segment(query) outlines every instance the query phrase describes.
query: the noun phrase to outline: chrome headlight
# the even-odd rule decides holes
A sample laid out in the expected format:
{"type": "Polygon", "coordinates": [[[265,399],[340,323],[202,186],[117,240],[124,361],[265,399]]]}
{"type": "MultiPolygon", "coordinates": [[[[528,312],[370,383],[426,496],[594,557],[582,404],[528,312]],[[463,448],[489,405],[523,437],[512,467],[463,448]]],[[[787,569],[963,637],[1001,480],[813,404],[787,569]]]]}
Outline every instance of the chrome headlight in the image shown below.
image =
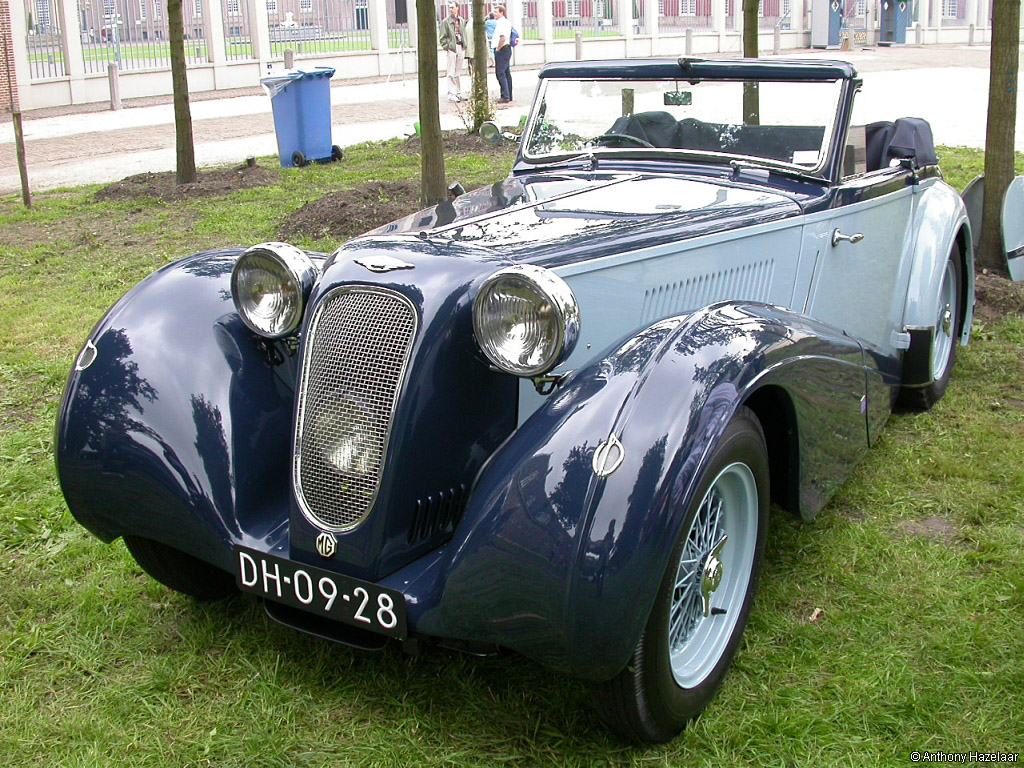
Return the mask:
{"type": "Polygon", "coordinates": [[[306,301],[318,273],[310,258],[301,250],[285,243],[270,242],[254,246],[246,250],[236,262],[231,279],[231,291],[237,311],[247,326],[256,333],[267,338],[278,339],[291,334],[300,324],[306,301]]]}
{"type": "Polygon", "coordinates": [[[527,377],[541,375],[561,363],[572,351],[578,338],[580,317],[577,301],[568,285],[550,270],[531,265],[517,265],[502,269],[487,278],[475,298],[473,309],[473,324],[477,341],[487,358],[499,369],[518,376],[527,377]]]}

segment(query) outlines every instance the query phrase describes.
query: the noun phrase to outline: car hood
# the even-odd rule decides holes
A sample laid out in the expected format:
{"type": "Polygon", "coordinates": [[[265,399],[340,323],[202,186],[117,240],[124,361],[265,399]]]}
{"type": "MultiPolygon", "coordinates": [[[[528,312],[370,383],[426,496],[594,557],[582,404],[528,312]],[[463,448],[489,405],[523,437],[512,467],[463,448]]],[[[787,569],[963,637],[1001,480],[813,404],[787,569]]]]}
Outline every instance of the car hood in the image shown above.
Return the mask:
{"type": "Polygon", "coordinates": [[[508,178],[411,215],[370,232],[343,247],[372,248],[372,240],[416,238],[448,253],[482,261],[526,261],[550,268],[625,250],[632,250],[771,221],[799,214],[802,209],[796,197],[754,185],[702,178],[636,173],[545,174],[508,178]]]}

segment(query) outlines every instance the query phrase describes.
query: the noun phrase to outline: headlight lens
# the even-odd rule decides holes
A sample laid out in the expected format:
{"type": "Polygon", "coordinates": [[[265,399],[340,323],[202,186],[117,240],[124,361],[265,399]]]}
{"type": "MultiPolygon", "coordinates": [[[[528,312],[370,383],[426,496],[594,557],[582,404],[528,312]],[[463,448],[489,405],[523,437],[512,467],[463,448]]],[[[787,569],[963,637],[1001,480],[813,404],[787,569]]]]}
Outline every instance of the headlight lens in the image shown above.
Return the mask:
{"type": "Polygon", "coordinates": [[[292,333],[300,324],[306,301],[317,275],[317,270],[308,256],[298,248],[284,243],[264,243],[250,248],[241,255],[234,268],[231,281],[232,294],[238,313],[249,328],[259,335],[274,339],[282,338],[292,333]]]}
{"type": "Polygon", "coordinates": [[[500,369],[518,376],[527,377],[541,375],[558,365],[572,352],[578,336],[580,320],[578,304],[569,286],[550,270],[531,265],[518,265],[500,270],[487,279],[476,296],[473,309],[473,324],[478,343],[489,360],[500,369]]]}
{"type": "Polygon", "coordinates": [[[326,464],[346,475],[365,477],[375,474],[380,463],[380,440],[373,427],[369,409],[351,395],[339,394],[334,409],[320,413],[315,421],[312,436],[318,452],[326,464]]]}

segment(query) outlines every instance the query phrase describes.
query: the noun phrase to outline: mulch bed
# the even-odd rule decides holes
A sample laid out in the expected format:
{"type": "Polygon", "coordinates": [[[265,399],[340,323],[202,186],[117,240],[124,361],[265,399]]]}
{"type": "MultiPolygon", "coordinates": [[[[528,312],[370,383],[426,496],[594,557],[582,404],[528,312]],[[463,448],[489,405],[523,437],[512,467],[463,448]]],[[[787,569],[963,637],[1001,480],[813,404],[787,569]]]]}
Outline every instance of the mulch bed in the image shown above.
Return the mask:
{"type": "Polygon", "coordinates": [[[257,166],[242,165],[230,168],[221,168],[199,171],[197,183],[177,185],[175,172],[145,173],[129,177],[109,185],[96,193],[96,199],[117,201],[150,198],[166,201],[222,196],[236,190],[257,188],[280,182],[279,172],[257,166]]]}

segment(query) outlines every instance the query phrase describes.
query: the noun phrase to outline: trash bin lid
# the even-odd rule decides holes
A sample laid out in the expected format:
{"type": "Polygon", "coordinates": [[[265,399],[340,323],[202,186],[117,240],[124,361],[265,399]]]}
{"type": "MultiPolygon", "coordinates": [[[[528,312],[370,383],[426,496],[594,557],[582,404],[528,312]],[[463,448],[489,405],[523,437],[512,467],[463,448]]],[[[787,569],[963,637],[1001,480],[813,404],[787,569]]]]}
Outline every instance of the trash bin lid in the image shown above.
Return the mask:
{"type": "Polygon", "coordinates": [[[321,77],[331,78],[335,73],[335,68],[331,67],[318,66],[311,69],[307,68],[295,68],[260,79],[260,83],[268,95],[272,98],[289,85],[303,79],[311,79],[321,77]]]}

